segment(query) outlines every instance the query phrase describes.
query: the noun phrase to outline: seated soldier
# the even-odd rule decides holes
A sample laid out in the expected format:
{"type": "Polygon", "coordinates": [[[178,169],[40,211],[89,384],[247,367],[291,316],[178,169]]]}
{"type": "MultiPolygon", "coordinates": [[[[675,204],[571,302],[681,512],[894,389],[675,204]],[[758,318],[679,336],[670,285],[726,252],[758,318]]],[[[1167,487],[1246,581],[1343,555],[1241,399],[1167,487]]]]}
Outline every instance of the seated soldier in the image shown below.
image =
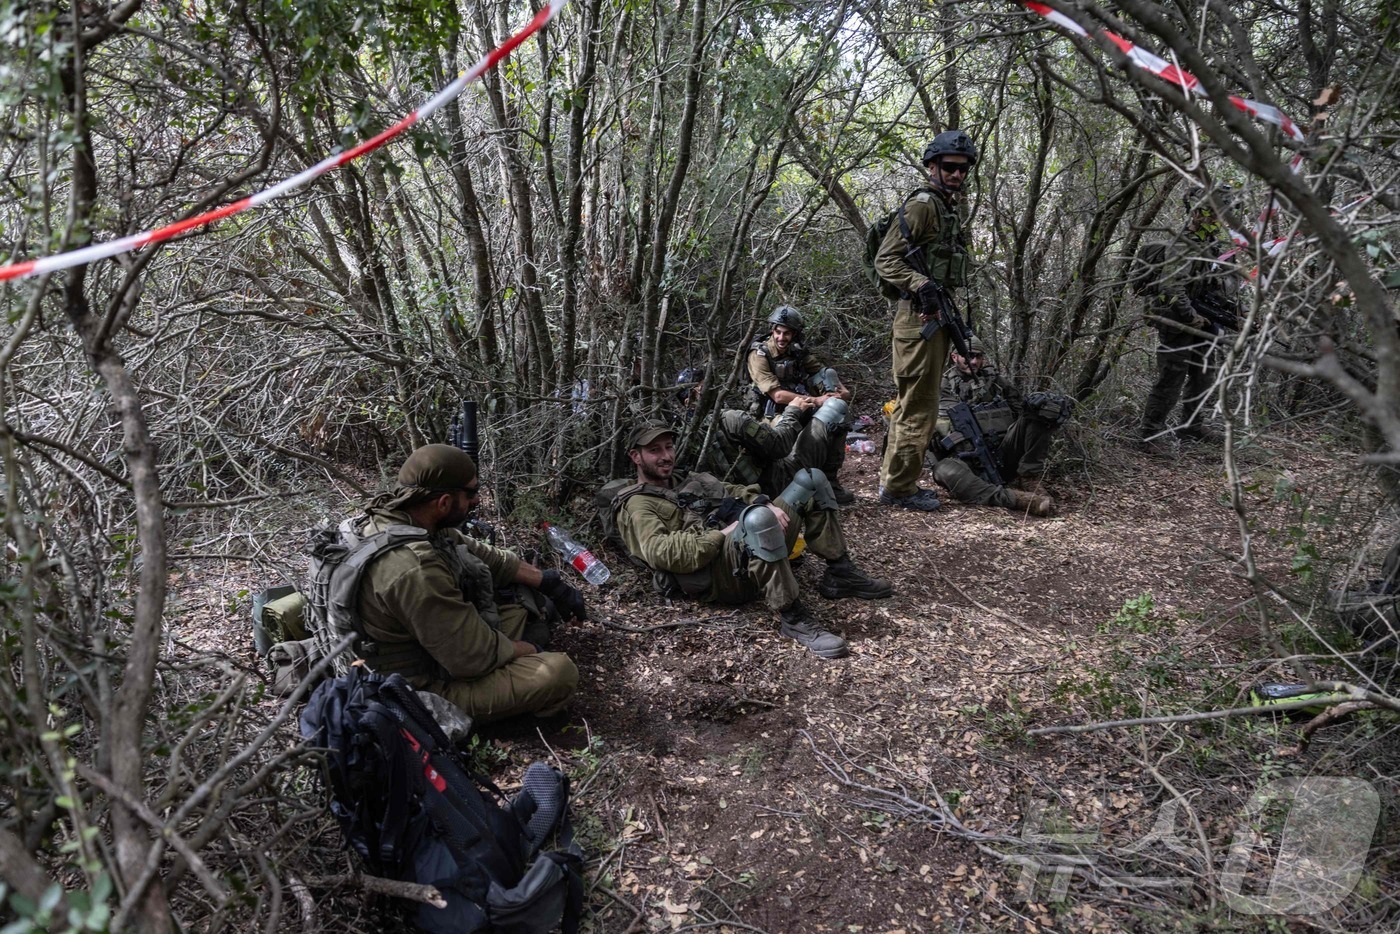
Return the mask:
{"type": "Polygon", "coordinates": [[[400,673],[414,687],[446,698],[480,723],[525,713],[546,717],[562,712],[574,692],[580,674],[567,654],[546,651],[552,602],[564,615],[582,619],[587,614],[581,594],[563,580],[557,570],[541,570],[508,552],[462,534],[456,527],[470,516],[478,501],[479,480],[473,458],[454,446],[433,444],[415,450],[400,469],[397,487],[371,501],[365,515],[342,526],[342,540],[350,532],[351,555],[343,564],[352,564],[355,543],[375,540],[377,532],[399,537],[402,542],[371,556],[358,581],[356,652],[378,673],[400,673]]]}
{"type": "Polygon", "coordinates": [[[776,498],[802,469],[821,469],[831,445],[838,442],[836,435],[844,436],[848,408],[844,400],[832,398],[824,402],[804,425],[802,403],[790,403],[779,416],[771,422],[756,418],[744,411],[729,409],[719,414],[712,461],[716,472],[726,480],[744,485],[757,484],[763,494],[776,498]]]}
{"type": "Polygon", "coordinates": [[[952,364],[943,375],[939,416],[930,448],[936,459],[934,478],[962,503],[996,505],[1037,516],[1052,516],[1055,508],[1054,500],[1045,493],[1041,479],[1054,431],[1068,418],[1073,402],[1060,394],[1037,392],[1023,399],[1013,384],[987,362],[985,348],[979,338],[972,337],[967,360],[952,351],[952,364]],[[984,461],[969,426],[956,424],[968,414],[973,416],[991,463],[984,461]]]}
{"type": "Polygon", "coordinates": [[[630,557],[653,572],[653,582],[660,593],[671,596],[683,593],[705,602],[742,603],[761,598],[781,616],[780,632],[821,658],[839,658],[849,653],[845,639],[822,628],[799,599],[798,584],[787,559],[801,529],[805,534],[808,550],[829,562],[817,590],[827,600],[850,596],[876,600],[893,595],[889,583],[871,578],[850,561],[830,486],[821,470],[802,470],[779,498],[770,501],[753,486],[728,485],[707,473],[675,473],[674,430],[661,422],[644,422],[632,433],[628,454],[635,466],[637,482],[616,491],[611,503],[618,535],[630,557]]]}
{"type": "MultiPolygon", "coordinates": [[[[834,369],[827,367],[806,349],[803,338],[804,319],[799,311],[790,305],[780,305],[767,319],[772,326],[770,334],[753,342],[747,360],[751,386],[750,414],[756,417],[770,419],[783,413],[788,406],[797,405],[805,422],[807,413],[814,412],[829,400],[836,399],[848,404],[852,396],[851,390],[842,383],[834,369]]],[[[838,473],[845,460],[845,439],[849,426],[843,419],[841,425],[828,433],[824,457],[816,466],[825,472],[839,503],[845,505],[855,502],[855,496],[839,484],[838,473]]]]}

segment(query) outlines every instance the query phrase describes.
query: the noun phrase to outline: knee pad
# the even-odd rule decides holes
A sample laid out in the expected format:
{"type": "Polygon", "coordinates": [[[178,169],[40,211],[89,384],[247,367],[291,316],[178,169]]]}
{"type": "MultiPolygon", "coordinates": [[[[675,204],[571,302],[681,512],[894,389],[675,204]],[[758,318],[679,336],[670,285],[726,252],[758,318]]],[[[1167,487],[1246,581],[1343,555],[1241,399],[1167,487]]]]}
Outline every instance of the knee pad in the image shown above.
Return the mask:
{"type": "Polygon", "coordinates": [[[829,430],[833,430],[845,422],[849,409],[848,404],[842,399],[829,399],[816,411],[813,418],[826,426],[829,430]]]}
{"type": "Polygon", "coordinates": [[[771,563],[787,557],[788,549],[784,531],[777,518],[767,505],[754,505],[746,508],[739,517],[738,526],[732,534],[739,540],[741,544],[762,561],[771,563]]]}
{"type": "Polygon", "coordinates": [[[834,392],[839,387],[840,383],[839,378],[834,368],[828,367],[817,372],[812,378],[814,384],[821,389],[822,392],[834,392]]]}
{"type": "Polygon", "coordinates": [[[815,468],[805,468],[797,472],[789,485],[778,497],[799,510],[813,499],[821,509],[837,509],[838,505],[830,483],[823,471],[815,468]]]}

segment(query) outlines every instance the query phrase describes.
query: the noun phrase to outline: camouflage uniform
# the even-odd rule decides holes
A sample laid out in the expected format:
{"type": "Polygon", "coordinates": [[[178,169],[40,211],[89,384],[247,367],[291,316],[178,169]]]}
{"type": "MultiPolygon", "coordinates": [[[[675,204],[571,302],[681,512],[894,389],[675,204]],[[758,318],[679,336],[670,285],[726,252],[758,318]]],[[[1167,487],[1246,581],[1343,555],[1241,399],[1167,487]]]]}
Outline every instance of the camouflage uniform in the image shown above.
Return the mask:
{"type": "MultiPolygon", "coordinates": [[[[725,483],[708,473],[676,474],[669,489],[646,485],[636,492],[623,491],[616,518],[617,528],[628,554],[652,570],[655,588],[669,597],[682,593],[704,602],[743,604],[762,597],[770,608],[783,611],[799,599],[798,583],[786,558],[768,563],[748,554],[737,537],[707,526],[706,517],[716,511],[724,498],[750,503],[759,495],[759,488],[725,483]],[[693,500],[691,509],[680,505],[693,500]]],[[[807,550],[832,562],[846,555],[846,545],[835,510],[821,509],[814,500],[798,510],[779,498],[773,502],[789,516],[785,537],[790,551],[800,531],[806,535],[807,550]]]]}
{"type": "MultiPolygon", "coordinates": [[[[1160,342],[1156,352],[1157,376],[1143,406],[1141,436],[1146,441],[1166,431],[1168,418],[1179,398],[1182,404],[1177,433],[1186,436],[1199,435],[1209,392],[1214,381],[1217,362],[1213,359],[1216,342],[1157,323],[1160,342]]],[[[1193,309],[1191,302],[1209,292],[1224,293],[1229,274],[1212,259],[1229,248],[1214,235],[1215,223],[1207,223],[1171,242],[1168,246],[1158,279],[1146,291],[1146,310],[1149,314],[1205,330],[1212,329],[1193,309]]]]}
{"type": "MultiPolygon", "coordinates": [[[[359,592],[359,613],[366,639],[381,650],[372,664],[376,671],[401,673],[415,688],[443,696],[480,723],[527,712],[547,717],[563,710],[578,684],[578,669],[564,653],[545,652],[514,658],[513,640],[545,641],[538,628],[526,631],[532,620],[524,605],[496,605],[494,591],[513,587],[520,560],[514,555],[447,528],[429,542],[411,542],[383,553],[364,573],[359,592]],[[451,552],[463,548],[466,558],[451,552]]],[[[371,507],[364,533],[368,535],[395,524],[413,525],[407,511],[371,507]]]]}
{"type": "MultiPolygon", "coordinates": [[[[794,340],[783,354],[779,354],[771,336],[753,342],[748,357],[748,372],[752,382],[753,400],[749,414],[759,417],[782,415],[789,408],[772,401],[771,392],[780,389],[804,395],[821,395],[808,380],[828,366],[806,350],[802,341],[794,340]]],[[[818,455],[812,450],[802,454],[793,453],[808,463],[801,465],[821,468],[834,485],[838,484],[838,474],[845,461],[845,442],[849,426],[829,431],[823,425],[820,432],[823,449],[818,455]],[[813,456],[819,457],[815,463],[809,463],[813,456]]],[[[810,412],[796,412],[799,418],[810,423],[810,412]]]]}
{"type": "Polygon", "coordinates": [[[1009,483],[1018,478],[1037,478],[1042,474],[1057,424],[1034,412],[1028,411],[1018,389],[992,365],[985,363],[977,374],[963,373],[955,366],[949,367],[943,377],[939,418],[931,448],[936,458],[935,478],[961,502],[1017,508],[1015,498],[1005,486],[991,483],[975,468],[976,462],[955,456],[955,452],[970,452],[974,446],[953,431],[947,415],[948,409],[961,401],[972,406],[977,416],[978,424],[996,457],[1003,481],[1009,483]],[[945,445],[945,439],[952,439],[952,450],[945,445]]]}
{"type": "Polygon", "coordinates": [[[920,337],[921,322],[915,293],[928,279],[912,267],[905,253],[911,246],[923,248],[923,260],[931,278],[950,291],[967,283],[968,267],[965,236],[956,206],[950,198],[930,188],[914,194],[903,207],[912,242],[907,244],[897,223],[891,224],[874,263],[887,298],[896,301],[892,338],[892,365],[896,396],[880,476],[881,487],[892,497],[914,494],[938,413],[941,378],[950,347],[946,329],[941,329],[927,342],[920,337]]]}

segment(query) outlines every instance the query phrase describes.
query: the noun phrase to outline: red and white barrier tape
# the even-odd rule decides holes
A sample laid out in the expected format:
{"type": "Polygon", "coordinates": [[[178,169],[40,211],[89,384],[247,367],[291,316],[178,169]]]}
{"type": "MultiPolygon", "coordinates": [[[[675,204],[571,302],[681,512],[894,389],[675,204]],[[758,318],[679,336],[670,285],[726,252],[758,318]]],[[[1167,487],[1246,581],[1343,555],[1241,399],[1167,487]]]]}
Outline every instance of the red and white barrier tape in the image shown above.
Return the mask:
{"type": "MultiPolygon", "coordinates": [[[[1182,87],[1185,92],[1198,96],[1206,96],[1197,77],[1108,30],[1101,30],[1101,35],[1118,47],[1132,63],[1159,78],[1182,87]]],[[[1232,95],[1228,98],[1234,106],[1257,119],[1278,127],[1295,142],[1302,142],[1305,136],[1301,129],[1279,109],[1271,105],[1232,95]]],[[[1253,243],[1262,233],[1279,206],[1276,199],[1271,198],[1270,202],[1260,214],[1254,226],[1253,238],[1231,228],[1228,232],[1237,248],[1218,257],[1222,261],[1228,259],[1253,243]]],[[[1090,33],[1076,21],[1042,3],[1022,0],[1022,5],[1075,35],[1089,37],[1090,33]]],[[[1290,238],[1285,236],[1264,243],[1266,256],[1276,255],[1290,238]]],[[[1290,161],[1290,168],[1296,173],[1301,169],[1303,154],[1299,153],[1290,161]]]]}
{"type": "Polygon", "coordinates": [[[183,233],[262,205],[298,189],[316,178],[381,147],[415,124],[426,119],[455,98],[468,86],[551,20],[567,0],[550,0],[525,27],[494,49],[416,109],[389,128],[348,150],[329,157],[299,173],[267,189],[209,212],[159,228],[47,257],[0,266],[0,281],[36,276],[107,258],[168,240],[183,233]]]}
{"type": "MultiPolygon", "coordinates": [[[[1144,70],[1166,81],[1180,86],[1189,93],[1204,97],[1206,93],[1195,76],[1108,30],[1101,30],[1100,34],[1119,48],[1129,60],[1144,70]]],[[[1228,99],[1237,108],[1264,122],[1277,126],[1294,141],[1302,142],[1305,137],[1301,129],[1279,109],[1267,104],[1232,95],[1228,99]]],[[[1091,34],[1074,20],[1042,3],[1022,0],[1022,5],[1057,25],[1077,35],[1087,37],[1091,34]]]]}

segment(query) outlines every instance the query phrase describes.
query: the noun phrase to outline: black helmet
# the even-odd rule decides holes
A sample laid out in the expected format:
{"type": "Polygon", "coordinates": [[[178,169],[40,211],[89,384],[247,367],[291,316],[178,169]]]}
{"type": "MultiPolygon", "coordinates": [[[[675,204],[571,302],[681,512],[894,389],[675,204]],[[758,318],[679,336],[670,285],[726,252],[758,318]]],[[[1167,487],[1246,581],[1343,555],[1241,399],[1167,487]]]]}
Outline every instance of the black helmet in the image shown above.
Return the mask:
{"type": "Polygon", "coordinates": [[[799,337],[804,333],[804,319],[800,312],[793,306],[784,304],[777,307],[767,318],[768,323],[775,326],[781,325],[795,331],[799,337]]]}
{"type": "Polygon", "coordinates": [[[705,376],[705,369],[702,367],[688,367],[681,370],[677,375],[675,382],[677,386],[702,382],[705,376]]]}
{"type": "Polygon", "coordinates": [[[972,140],[962,130],[948,130],[936,135],[924,150],[922,163],[926,166],[941,156],[948,155],[967,156],[974,166],[978,160],[978,151],[972,140]]]}
{"type": "Polygon", "coordinates": [[[1218,205],[1225,210],[1235,210],[1239,193],[1234,185],[1226,183],[1218,183],[1208,193],[1196,190],[1188,190],[1183,193],[1183,203],[1187,210],[1204,210],[1214,213],[1214,205],[1218,205]]]}

